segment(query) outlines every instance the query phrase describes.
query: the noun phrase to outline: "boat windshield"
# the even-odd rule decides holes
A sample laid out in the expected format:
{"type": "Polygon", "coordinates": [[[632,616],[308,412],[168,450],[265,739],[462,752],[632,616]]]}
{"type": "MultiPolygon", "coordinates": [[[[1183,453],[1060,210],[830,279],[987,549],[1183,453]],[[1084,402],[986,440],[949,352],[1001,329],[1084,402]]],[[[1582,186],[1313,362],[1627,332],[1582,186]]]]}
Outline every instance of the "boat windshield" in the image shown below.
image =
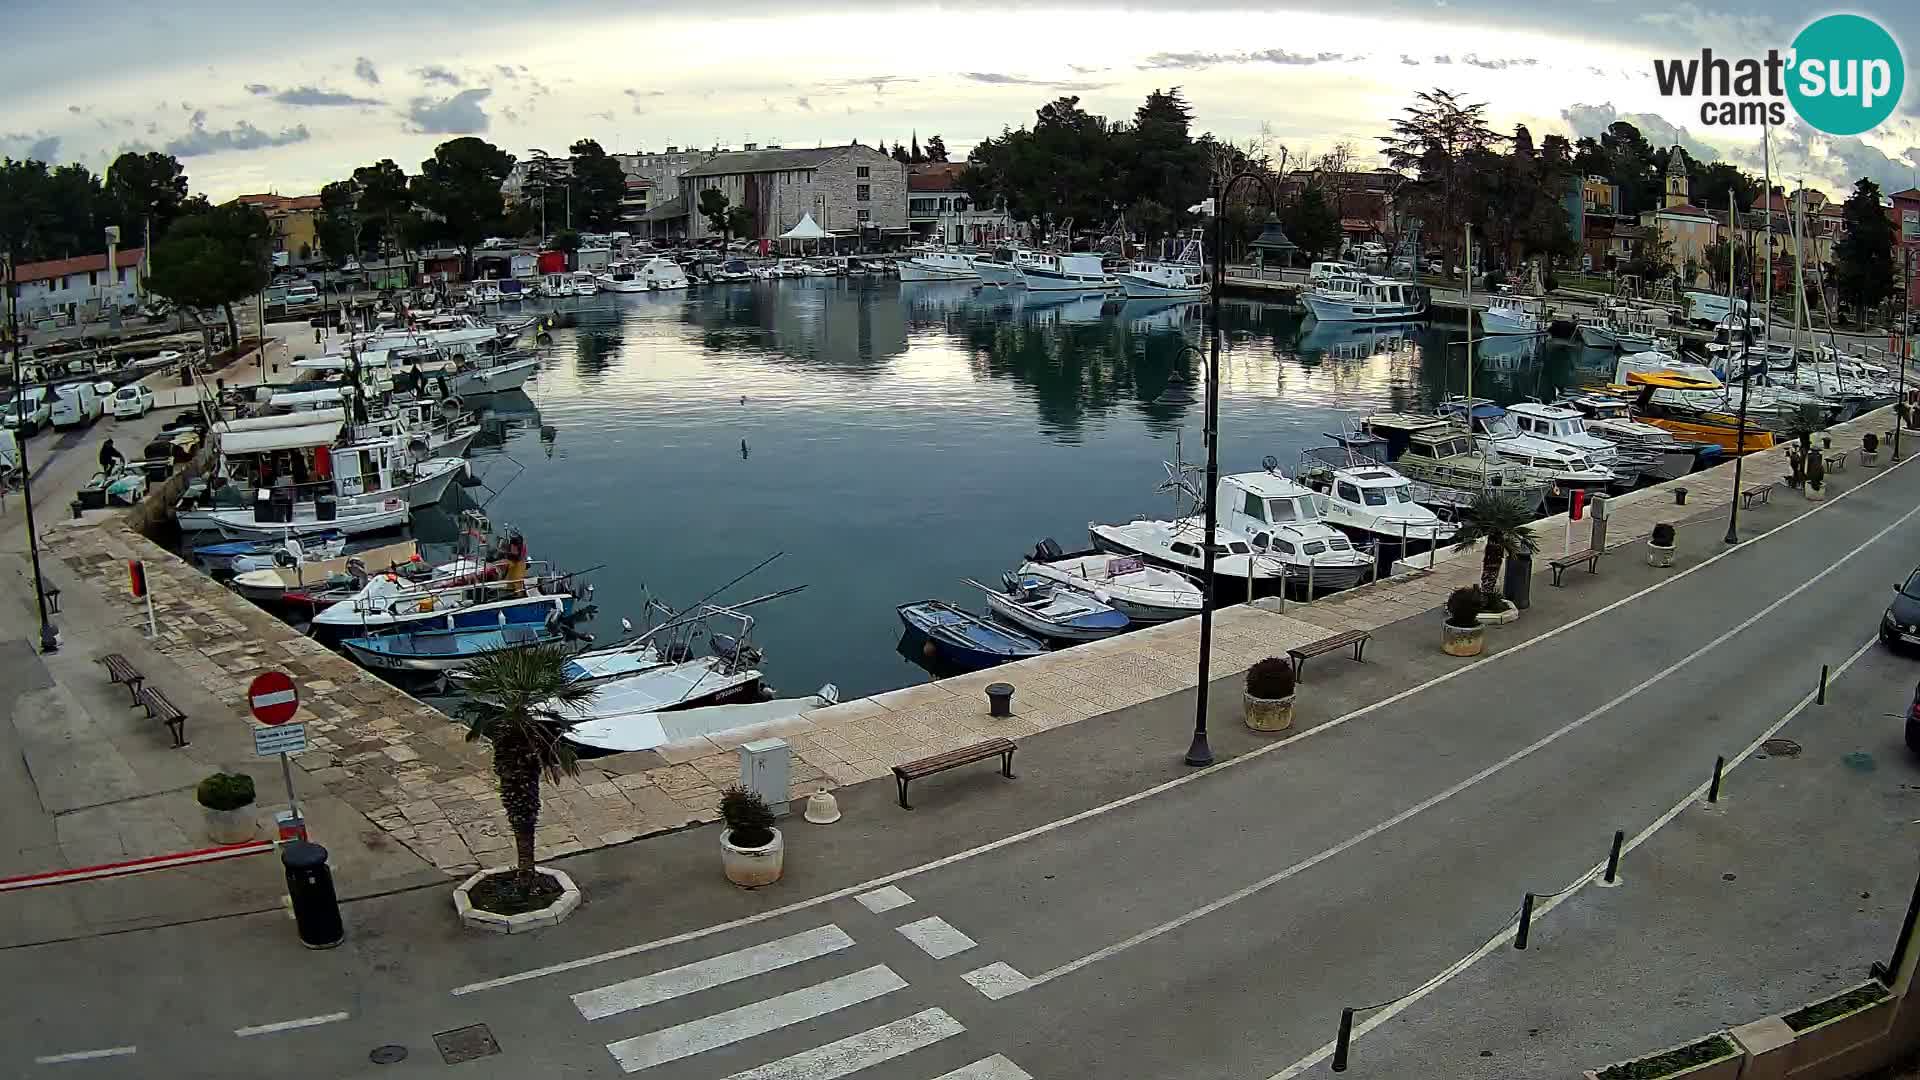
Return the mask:
{"type": "Polygon", "coordinates": [[[1370,506],[1385,506],[1388,502],[1387,489],[1381,488],[1365,488],[1362,492],[1365,503],[1370,506]]]}
{"type": "Polygon", "coordinates": [[[1269,521],[1276,523],[1289,523],[1298,521],[1311,520],[1313,516],[1303,498],[1272,498],[1267,501],[1269,521]]]}

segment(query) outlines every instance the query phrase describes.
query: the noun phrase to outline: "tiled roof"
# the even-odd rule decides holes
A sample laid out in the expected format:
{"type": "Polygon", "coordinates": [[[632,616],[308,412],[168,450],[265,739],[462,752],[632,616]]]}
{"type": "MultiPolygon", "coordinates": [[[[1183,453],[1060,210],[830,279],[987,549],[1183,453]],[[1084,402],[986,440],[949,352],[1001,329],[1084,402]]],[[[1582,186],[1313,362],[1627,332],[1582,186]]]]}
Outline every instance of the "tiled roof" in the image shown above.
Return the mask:
{"type": "Polygon", "coordinates": [[[684,173],[684,177],[701,177],[782,171],[817,167],[847,152],[850,146],[833,146],[812,149],[718,152],[705,161],[684,173]]]}
{"type": "MultiPolygon", "coordinates": [[[[17,280],[22,284],[55,279],[63,276],[104,270],[106,266],[106,253],[94,254],[65,259],[22,264],[17,267],[17,280]]],[[[139,264],[144,255],[144,248],[117,250],[115,260],[116,266],[122,268],[132,267],[139,264]]],[[[0,280],[4,280],[4,275],[0,273],[0,280]]]]}
{"type": "Polygon", "coordinates": [[[965,163],[929,163],[909,166],[908,191],[913,192],[943,193],[960,190],[957,179],[966,167],[965,163]]]}
{"type": "Polygon", "coordinates": [[[665,221],[688,216],[688,201],[683,197],[677,197],[650,208],[642,215],[640,220],[650,222],[665,221]]]}
{"type": "Polygon", "coordinates": [[[1893,193],[1889,198],[1896,199],[1902,199],[1916,201],[1920,201],[1920,187],[1916,187],[1893,193]]]}

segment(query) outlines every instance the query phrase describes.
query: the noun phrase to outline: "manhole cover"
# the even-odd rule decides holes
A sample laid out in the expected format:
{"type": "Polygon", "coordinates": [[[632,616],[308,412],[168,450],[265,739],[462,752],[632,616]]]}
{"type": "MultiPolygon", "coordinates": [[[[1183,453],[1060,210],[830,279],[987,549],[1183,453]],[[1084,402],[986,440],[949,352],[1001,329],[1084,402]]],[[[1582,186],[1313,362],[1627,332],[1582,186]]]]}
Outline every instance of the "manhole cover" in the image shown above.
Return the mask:
{"type": "Polygon", "coordinates": [[[390,1044],[375,1048],[369,1055],[369,1060],[375,1064],[389,1064],[401,1062],[407,1057],[408,1051],[404,1046],[390,1044]]]}
{"type": "Polygon", "coordinates": [[[1762,742],[1761,750],[1771,757],[1798,757],[1802,751],[1802,746],[1793,740],[1785,738],[1773,738],[1762,742]]]}
{"type": "Polygon", "coordinates": [[[499,1047],[485,1024],[477,1024],[434,1035],[434,1040],[445,1063],[452,1065],[499,1053],[499,1047]]]}

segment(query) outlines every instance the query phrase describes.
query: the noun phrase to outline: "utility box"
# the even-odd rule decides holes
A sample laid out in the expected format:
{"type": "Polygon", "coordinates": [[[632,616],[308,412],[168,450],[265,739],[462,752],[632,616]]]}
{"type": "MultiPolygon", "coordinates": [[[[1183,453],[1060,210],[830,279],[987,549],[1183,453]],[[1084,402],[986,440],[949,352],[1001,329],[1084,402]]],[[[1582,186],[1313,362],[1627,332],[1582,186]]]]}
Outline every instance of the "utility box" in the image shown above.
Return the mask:
{"type": "Polygon", "coordinates": [[[786,816],[789,812],[789,766],[790,748],[783,739],[769,738],[743,744],[738,749],[741,787],[759,794],[776,816],[786,816]]]}
{"type": "Polygon", "coordinates": [[[1610,516],[1609,499],[1604,495],[1597,495],[1592,498],[1590,510],[1592,518],[1589,548],[1596,550],[1604,550],[1606,546],[1607,529],[1610,516]]]}

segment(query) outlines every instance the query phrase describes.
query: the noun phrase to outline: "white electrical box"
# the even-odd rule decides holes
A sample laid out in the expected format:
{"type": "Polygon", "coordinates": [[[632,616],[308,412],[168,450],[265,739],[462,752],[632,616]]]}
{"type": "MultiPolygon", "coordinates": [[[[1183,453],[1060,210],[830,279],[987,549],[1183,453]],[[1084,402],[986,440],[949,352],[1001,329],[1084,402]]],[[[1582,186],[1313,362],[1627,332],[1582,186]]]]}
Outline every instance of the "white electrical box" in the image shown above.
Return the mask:
{"type": "Polygon", "coordinates": [[[789,814],[789,762],[790,748],[783,739],[769,738],[743,744],[738,749],[740,765],[740,786],[759,794],[777,817],[789,814]]]}

